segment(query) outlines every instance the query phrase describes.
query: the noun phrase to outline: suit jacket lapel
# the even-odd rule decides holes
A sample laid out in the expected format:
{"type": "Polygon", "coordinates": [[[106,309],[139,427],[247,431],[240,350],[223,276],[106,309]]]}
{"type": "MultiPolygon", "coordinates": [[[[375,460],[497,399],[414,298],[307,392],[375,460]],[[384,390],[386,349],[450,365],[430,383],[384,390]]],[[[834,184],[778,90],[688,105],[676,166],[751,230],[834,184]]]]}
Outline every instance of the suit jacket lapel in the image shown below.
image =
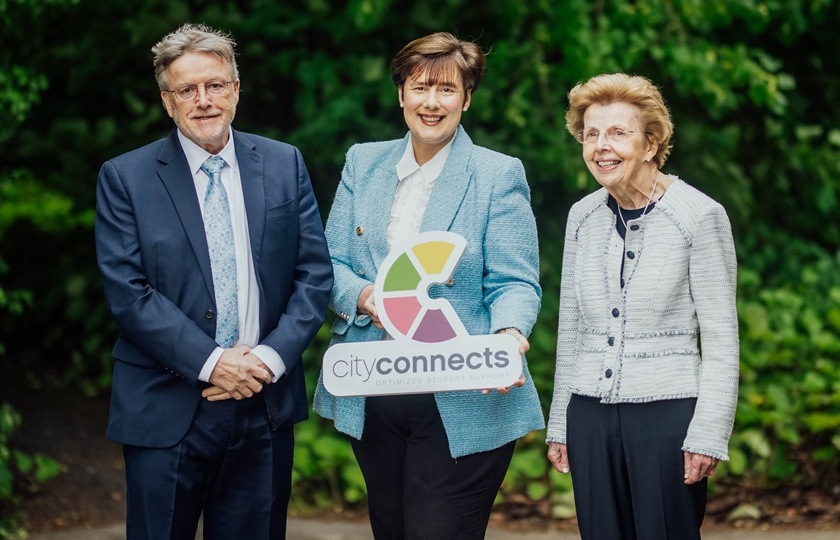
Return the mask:
{"type": "Polygon", "coordinates": [[[214,292],[209,254],[203,221],[192,175],[185,156],[178,140],[176,128],[171,132],[162,148],[158,158],[159,164],[157,172],[167,191],[178,214],[189,242],[192,248],[210,295],[214,298],[214,292]]]}
{"type": "Polygon", "coordinates": [[[265,220],[265,207],[266,203],[264,157],[255,150],[255,144],[245,135],[234,129],[233,133],[247,218],[253,263],[256,271],[259,266],[265,220]]]}
{"type": "Polygon", "coordinates": [[[409,139],[407,134],[401,144],[396,144],[392,152],[388,154],[379,166],[372,170],[368,185],[357,202],[356,215],[365,216],[364,222],[359,224],[364,227],[364,234],[368,235],[367,242],[377,269],[381,263],[390,251],[387,238],[387,230],[390,213],[396,191],[399,181],[396,170],[396,166],[403,154],[409,139]]]}
{"type": "Polygon", "coordinates": [[[463,128],[459,126],[458,132],[442,172],[436,181],[421,225],[421,232],[438,230],[443,231],[449,230],[462,203],[471,179],[467,168],[473,145],[471,140],[463,128]]]}

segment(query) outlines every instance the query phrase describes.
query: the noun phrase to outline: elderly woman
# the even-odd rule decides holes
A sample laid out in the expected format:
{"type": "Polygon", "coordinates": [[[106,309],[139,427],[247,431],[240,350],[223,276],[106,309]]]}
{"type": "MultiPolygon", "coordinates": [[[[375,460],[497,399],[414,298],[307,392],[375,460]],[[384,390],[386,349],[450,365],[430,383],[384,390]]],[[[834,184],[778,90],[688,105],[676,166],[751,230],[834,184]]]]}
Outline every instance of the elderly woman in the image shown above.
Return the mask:
{"type": "MultiPolygon", "coordinates": [[[[528,349],[527,337],[535,322],[540,303],[536,228],[523,166],[518,160],[475,145],[459,124],[484,73],[485,55],[478,46],[442,32],[409,42],[393,59],[391,73],[408,132],[403,139],[355,145],[349,151],[327,225],[326,233],[336,276],[331,305],[338,316],[332,329],[334,343],[385,339],[372,292],[378,269],[390,250],[419,232],[439,230],[456,232],[467,239],[467,248],[448,285],[435,287],[430,294],[449,300],[470,334],[509,332],[519,340],[522,354],[528,349]]],[[[320,380],[313,407],[321,415],[334,420],[336,428],[348,435],[366,481],[372,530],[376,539],[484,538],[491,508],[510,461],[516,439],[544,425],[536,391],[526,366],[518,384],[509,389],[372,397],[336,397],[328,393],[320,380]]]]}
{"type": "Polygon", "coordinates": [[[722,206],[678,177],[660,172],[669,152],[673,126],[660,92],[647,78],[622,74],[600,75],[570,90],[566,126],[582,145],[583,161],[602,188],[578,201],[569,212],[564,247],[554,394],[547,435],[549,460],[559,472],[572,472],[579,525],[583,539],[698,539],[706,502],[707,477],[714,474],[718,460],[725,460],[736,409],[739,361],[738,328],[735,304],[736,260],[729,221],[722,206]]]}

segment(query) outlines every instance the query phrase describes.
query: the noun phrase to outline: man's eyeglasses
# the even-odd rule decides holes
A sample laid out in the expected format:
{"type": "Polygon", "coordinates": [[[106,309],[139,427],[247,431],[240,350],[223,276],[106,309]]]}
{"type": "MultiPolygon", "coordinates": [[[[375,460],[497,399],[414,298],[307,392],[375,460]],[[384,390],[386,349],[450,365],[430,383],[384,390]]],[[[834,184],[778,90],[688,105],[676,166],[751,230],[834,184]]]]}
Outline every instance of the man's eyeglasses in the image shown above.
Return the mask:
{"type": "MultiPolygon", "coordinates": [[[[625,142],[633,133],[637,133],[638,132],[615,127],[612,127],[606,130],[605,135],[606,140],[615,143],[625,142]]],[[[583,144],[595,144],[599,139],[601,133],[597,130],[590,130],[577,132],[576,139],[583,144]]]]}
{"type": "Polygon", "coordinates": [[[228,91],[228,86],[236,81],[213,80],[202,83],[190,85],[186,85],[174,90],[165,90],[174,95],[178,100],[187,101],[195,99],[199,94],[199,86],[203,86],[206,93],[212,96],[220,96],[225,95],[228,91]]]}

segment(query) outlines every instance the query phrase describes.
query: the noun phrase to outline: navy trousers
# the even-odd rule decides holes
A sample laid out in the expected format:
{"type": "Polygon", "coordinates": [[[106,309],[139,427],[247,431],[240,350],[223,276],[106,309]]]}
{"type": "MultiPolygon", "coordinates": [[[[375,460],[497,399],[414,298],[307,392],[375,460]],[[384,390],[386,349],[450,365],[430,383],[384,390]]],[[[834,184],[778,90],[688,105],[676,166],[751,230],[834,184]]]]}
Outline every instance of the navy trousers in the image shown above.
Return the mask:
{"type": "Polygon", "coordinates": [[[696,399],[679,399],[639,403],[601,404],[599,399],[573,395],[567,409],[567,439],[569,460],[580,532],[583,540],[698,540],[706,505],[707,479],[690,486],[684,484],[684,455],[681,449],[696,403],[696,399]]]}
{"type": "Polygon", "coordinates": [[[294,442],[292,425],[271,431],[263,397],[258,395],[248,399],[212,402],[202,399],[191,428],[179,443],[169,448],[152,448],[124,445],[127,483],[127,540],[194,540],[200,514],[204,513],[204,539],[209,540],[247,539],[252,540],[277,540],[285,538],[286,516],[291,487],[291,472],[294,442]]]}
{"type": "Polygon", "coordinates": [[[515,441],[493,450],[453,459],[450,454],[447,436],[432,393],[416,395],[374,397],[366,400],[366,418],[362,441],[352,439],[353,449],[364,475],[368,492],[369,514],[375,540],[480,540],[484,538],[493,503],[503,480],[514,451],[515,441]]]}

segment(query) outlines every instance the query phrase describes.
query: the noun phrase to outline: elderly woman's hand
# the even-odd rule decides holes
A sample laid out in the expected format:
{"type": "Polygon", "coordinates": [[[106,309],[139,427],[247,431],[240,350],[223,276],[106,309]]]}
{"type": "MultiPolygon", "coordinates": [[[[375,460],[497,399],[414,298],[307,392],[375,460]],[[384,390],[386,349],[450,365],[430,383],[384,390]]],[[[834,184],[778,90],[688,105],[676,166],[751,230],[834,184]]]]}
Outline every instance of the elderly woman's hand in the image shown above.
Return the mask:
{"type": "Polygon", "coordinates": [[[383,329],[383,327],[378,316],[378,313],[374,303],[374,285],[371,284],[364,287],[359,296],[357,304],[357,311],[361,314],[370,316],[373,324],[378,328],[383,329]]]}
{"type": "MultiPolygon", "coordinates": [[[[516,338],[519,343],[519,352],[524,355],[530,348],[530,345],[527,339],[515,328],[507,328],[497,331],[496,334],[507,333],[516,338]]],[[[524,386],[526,379],[523,372],[511,387],[500,387],[496,390],[502,395],[509,393],[512,388],[524,386]]],[[[481,393],[486,395],[493,391],[491,389],[484,389],[481,393]]]]}
{"type": "Polygon", "coordinates": [[[704,478],[714,475],[715,473],[718,460],[706,455],[688,452],[684,452],[684,483],[689,485],[700,481],[704,478]]]}
{"type": "Polygon", "coordinates": [[[567,473],[570,471],[568,459],[567,446],[566,444],[551,442],[548,446],[547,457],[556,470],[561,473],[567,473]]]}

